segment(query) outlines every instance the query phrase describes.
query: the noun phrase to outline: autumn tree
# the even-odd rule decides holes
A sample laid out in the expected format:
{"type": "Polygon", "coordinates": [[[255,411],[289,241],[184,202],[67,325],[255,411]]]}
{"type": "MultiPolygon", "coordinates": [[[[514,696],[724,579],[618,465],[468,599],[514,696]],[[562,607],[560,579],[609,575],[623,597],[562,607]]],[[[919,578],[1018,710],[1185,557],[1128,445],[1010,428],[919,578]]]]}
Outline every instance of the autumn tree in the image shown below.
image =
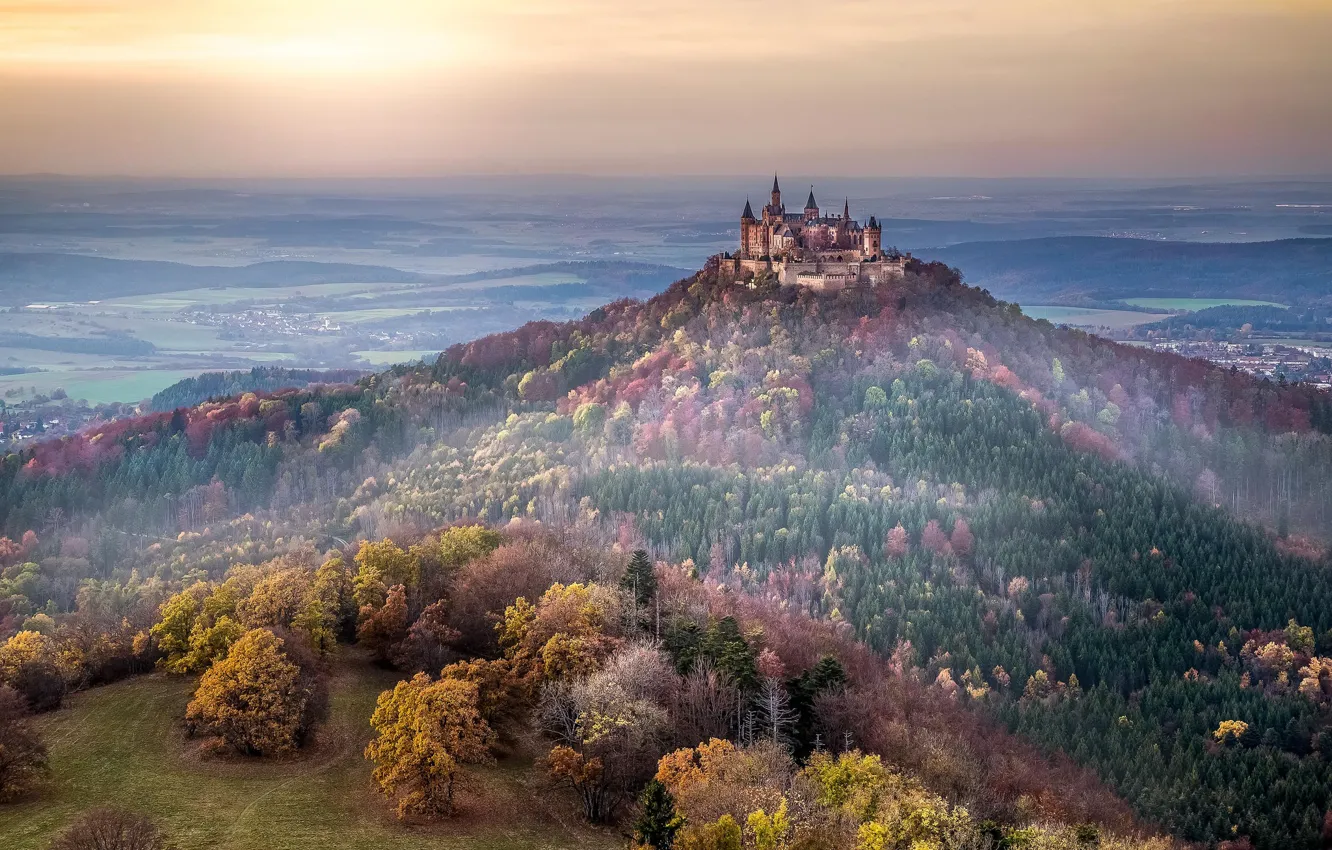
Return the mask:
{"type": "Polygon", "coordinates": [[[255,629],[246,633],[236,641],[227,657],[215,663],[203,676],[186,712],[186,723],[192,732],[214,735],[227,747],[246,755],[269,755],[288,751],[298,746],[305,728],[307,703],[310,695],[302,686],[300,668],[283,653],[284,641],[266,629],[255,629]]]}
{"type": "Polygon", "coordinates": [[[474,683],[455,678],[432,679],[422,672],[409,681],[399,682],[393,690],[381,693],[370,723],[377,735],[365,749],[365,757],[376,764],[372,777],[383,794],[397,800],[397,815],[446,816],[452,812],[454,795],[463,765],[488,762],[495,735],[478,710],[478,689],[474,683]]]}
{"type": "Polygon", "coordinates": [[[891,529],[885,537],[884,550],[886,556],[898,558],[904,557],[908,552],[909,548],[908,535],[904,527],[900,523],[891,529]]]}
{"type": "Polygon", "coordinates": [[[374,542],[363,542],[354,559],[358,567],[354,581],[357,600],[362,609],[368,605],[376,607],[382,603],[381,594],[395,585],[401,585],[406,589],[413,590],[417,587],[420,577],[420,565],[418,559],[409,552],[396,545],[390,538],[374,542]]]}
{"type": "Polygon", "coordinates": [[[381,663],[390,662],[395,646],[407,637],[409,625],[406,590],[403,585],[397,584],[390,589],[382,606],[377,607],[366,605],[361,610],[357,636],[358,642],[367,647],[381,663]]]}
{"type": "Polygon", "coordinates": [[[310,570],[300,567],[292,567],[278,570],[260,580],[245,598],[237,606],[237,619],[248,628],[288,627],[301,611],[313,581],[313,576],[310,570]]]}
{"type": "Polygon", "coordinates": [[[933,554],[942,556],[948,554],[951,550],[947,535],[943,532],[937,520],[932,519],[926,525],[921,534],[921,546],[933,554]]]}
{"type": "Polygon", "coordinates": [[[429,604],[408,629],[405,637],[391,648],[391,659],[397,667],[414,671],[437,671],[458,656],[451,646],[460,638],[460,633],[447,622],[447,608],[443,600],[429,604]]]}
{"type": "Polygon", "coordinates": [[[971,552],[974,545],[974,537],[965,519],[959,517],[955,522],[950,537],[950,544],[953,551],[960,557],[967,557],[971,552]]]}
{"type": "Polygon", "coordinates": [[[28,710],[24,698],[12,688],[0,683],[0,802],[11,800],[29,791],[39,784],[47,772],[47,754],[45,746],[26,720],[28,710]]]}
{"type": "Polygon", "coordinates": [[[667,731],[668,716],[663,706],[675,675],[667,659],[653,647],[635,645],[625,648],[607,662],[604,668],[582,679],[549,682],[543,690],[538,716],[544,730],[558,742],[547,759],[551,775],[572,787],[582,802],[585,817],[591,822],[604,822],[649,777],[667,731]]]}
{"type": "Polygon", "coordinates": [[[39,712],[52,710],[60,706],[67,688],[67,674],[71,672],[54,637],[32,629],[25,629],[12,636],[0,648],[0,684],[7,684],[22,695],[32,711],[39,712]]]}
{"type": "Polygon", "coordinates": [[[85,812],[51,844],[51,850],[170,850],[172,845],[163,834],[148,818],[135,813],[115,808],[99,808],[85,812]]]}

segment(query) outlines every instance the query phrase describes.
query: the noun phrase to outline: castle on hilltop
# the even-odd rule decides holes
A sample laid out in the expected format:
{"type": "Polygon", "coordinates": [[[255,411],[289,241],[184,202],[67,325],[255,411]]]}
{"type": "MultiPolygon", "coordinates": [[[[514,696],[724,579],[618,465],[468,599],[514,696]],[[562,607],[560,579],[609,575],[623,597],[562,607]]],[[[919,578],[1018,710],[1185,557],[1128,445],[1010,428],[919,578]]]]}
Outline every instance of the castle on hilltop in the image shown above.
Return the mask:
{"type": "Polygon", "coordinates": [[[823,290],[835,290],[854,284],[876,285],[903,276],[909,256],[882,249],[882,228],[873,215],[865,226],[850,217],[849,200],[845,201],[842,215],[823,215],[815,199],[812,185],[803,211],[788,213],[782,201],[778,178],[774,176],[770,203],[762,208],[760,217],[756,217],[748,199],[740,220],[740,246],[736,254],[723,256],[720,262],[723,273],[738,282],[771,272],[784,285],[801,285],[823,290]]]}

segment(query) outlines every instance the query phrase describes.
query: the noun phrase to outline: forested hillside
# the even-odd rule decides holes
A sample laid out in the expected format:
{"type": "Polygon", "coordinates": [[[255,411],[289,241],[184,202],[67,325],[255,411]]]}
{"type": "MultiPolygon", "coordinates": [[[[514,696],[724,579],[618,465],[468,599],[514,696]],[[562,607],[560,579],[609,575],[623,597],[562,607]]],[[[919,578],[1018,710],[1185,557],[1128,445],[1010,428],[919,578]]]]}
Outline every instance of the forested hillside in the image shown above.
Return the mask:
{"type": "MultiPolygon", "coordinates": [[[[1062,751],[1117,791],[1141,818],[1187,840],[1264,848],[1319,848],[1332,832],[1332,572],[1320,538],[1332,499],[1332,402],[1316,389],[1275,384],[1037,323],[941,266],[915,263],[901,285],[829,295],[774,285],[723,286],[708,268],[646,302],[617,301],[572,324],[538,323],[451,349],[435,365],[403,367],[347,387],[256,393],[121,423],[7,458],[0,473],[0,511],[7,540],[0,589],[0,629],[61,630],[103,594],[155,599],[297,551],[343,549],[355,538],[412,540],[460,519],[502,525],[517,519],[615,539],[618,552],[640,547],[714,591],[790,613],[877,651],[884,679],[982,722],[998,721],[1052,755],[1062,751]]],[[[936,758],[898,751],[895,762],[939,794],[1013,826],[1032,821],[1031,805],[1009,790],[987,805],[976,784],[1000,780],[971,764],[965,740],[952,739],[936,758]]],[[[654,625],[675,665],[687,671],[692,637],[654,625]]],[[[909,699],[881,739],[885,759],[920,709],[909,699]]],[[[80,685],[119,675],[86,664],[68,680],[80,685]]],[[[450,629],[492,610],[482,605],[449,614],[450,629]]],[[[805,760],[814,741],[789,741],[792,756],[805,760]]],[[[423,598],[407,598],[412,617],[424,616],[423,598]]],[[[468,651],[492,658],[500,648],[473,644],[468,651]]],[[[1063,808],[1059,817],[1084,817],[1091,809],[1063,808]]]]}

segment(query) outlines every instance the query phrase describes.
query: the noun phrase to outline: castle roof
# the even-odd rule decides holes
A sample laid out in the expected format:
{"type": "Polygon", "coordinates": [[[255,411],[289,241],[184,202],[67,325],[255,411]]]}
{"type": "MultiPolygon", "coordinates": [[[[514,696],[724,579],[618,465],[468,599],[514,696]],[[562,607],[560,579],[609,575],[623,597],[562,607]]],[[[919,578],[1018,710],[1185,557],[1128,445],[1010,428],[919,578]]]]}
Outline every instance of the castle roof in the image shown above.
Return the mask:
{"type": "Polygon", "coordinates": [[[804,209],[816,209],[819,208],[815,199],[812,186],[804,209]]]}
{"type": "Polygon", "coordinates": [[[749,199],[747,198],[745,207],[742,216],[742,220],[752,220],[754,217],[749,199]]]}

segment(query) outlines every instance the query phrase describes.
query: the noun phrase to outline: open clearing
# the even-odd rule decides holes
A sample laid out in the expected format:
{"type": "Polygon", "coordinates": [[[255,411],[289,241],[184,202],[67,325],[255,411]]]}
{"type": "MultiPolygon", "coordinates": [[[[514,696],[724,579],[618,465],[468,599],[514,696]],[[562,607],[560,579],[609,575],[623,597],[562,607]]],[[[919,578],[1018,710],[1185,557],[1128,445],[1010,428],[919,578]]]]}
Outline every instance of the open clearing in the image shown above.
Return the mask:
{"type": "Polygon", "coordinates": [[[1027,315],[1036,319],[1044,319],[1056,324],[1090,327],[1124,328],[1161,320],[1163,315],[1132,311],[1050,305],[1023,306],[1022,310],[1027,315]]]}
{"type": "Polygon", "coordinates": [[[301,757],[283,762],[224,760],[199,756],[197,743],[183,738],[180,721],[194,684],[194,678],[169,678],[159,674],[128,680],[75,695],[66,708],[38,720],[50,749],[53,776],[50,785],[34,799],[0,808],[0,846],[8,850],[43,850],[78,813],[96,806],[117,805],[142,811],[164,828],[180,849],[221,848],[228,850],[302,850],[308,848],[348,850],[419,849],[613,848],[623,846],[622,836],[581,824],[572,798],[546,788],[525,757],[503,758],[496,767],[477,770],[474,788],[459,798],[459,812],[453,819],[434,825],[401,825],[371,786],[369,765],[360,755],[370,736],[369,721],[378,693],[400,678],[398,674],[377,669],[350,653],[335,666],[330,695],[330,719],[301,757]]]}
{"type": "Polygon", "coordinates": [[[1135,298],[1131,299],[1123,299],[1124,303],[1149,309],[1160,309],[1181,312],[1188,312],[1222,306],[1261,306],[1284,307],[1289,306],[1275,302],[1247,299],[1215,298],[1135,298]]]}

